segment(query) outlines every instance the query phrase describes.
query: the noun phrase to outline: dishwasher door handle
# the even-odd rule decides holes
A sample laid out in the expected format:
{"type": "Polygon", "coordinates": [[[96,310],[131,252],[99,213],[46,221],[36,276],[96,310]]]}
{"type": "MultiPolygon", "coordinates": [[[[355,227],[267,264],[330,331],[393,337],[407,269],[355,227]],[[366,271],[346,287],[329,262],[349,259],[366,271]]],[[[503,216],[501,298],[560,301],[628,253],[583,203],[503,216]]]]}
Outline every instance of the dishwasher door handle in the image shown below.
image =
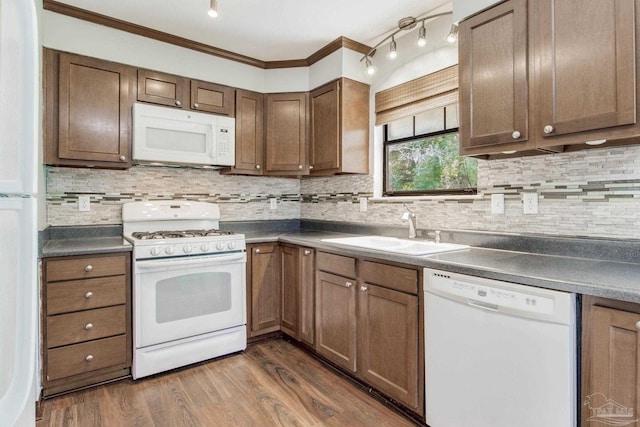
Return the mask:
{"type": "Polygon", "coordinates": [[[471,300],[467,300],[467,304],[474,307],[478,308],[495,312],[499,312],[499,307],[498,305],[486,303],[478,301],[471,300]]]}

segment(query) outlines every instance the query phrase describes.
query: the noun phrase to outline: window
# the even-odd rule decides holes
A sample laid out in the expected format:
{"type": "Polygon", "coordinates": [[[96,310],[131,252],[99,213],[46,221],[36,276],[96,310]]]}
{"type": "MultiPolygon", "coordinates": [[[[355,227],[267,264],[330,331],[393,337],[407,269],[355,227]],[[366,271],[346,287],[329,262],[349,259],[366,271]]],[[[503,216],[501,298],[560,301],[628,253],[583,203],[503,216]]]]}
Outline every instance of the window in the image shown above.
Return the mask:
{"type": "Polygon", "coordinates": [[[458,135],[457,104],[451,104],[446,106],[432,109],[417,114],[392,121],[384,125],[384,195],[390,196],[397,195],[461,194],[475,194],[477,185],[477,160],[458,156],[458,135]]]}

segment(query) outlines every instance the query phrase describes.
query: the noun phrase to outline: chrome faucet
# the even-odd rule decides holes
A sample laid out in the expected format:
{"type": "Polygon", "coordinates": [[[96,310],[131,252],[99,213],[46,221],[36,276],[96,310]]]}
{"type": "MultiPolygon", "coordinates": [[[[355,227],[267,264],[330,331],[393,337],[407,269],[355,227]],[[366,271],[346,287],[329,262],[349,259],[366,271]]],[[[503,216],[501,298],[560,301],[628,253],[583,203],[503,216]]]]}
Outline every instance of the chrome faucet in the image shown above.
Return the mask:
{"type": "Polygon", "coordinates": [[[403,214],[401,218],[402,221],[407,221],[409,224],[409,238],[415,238],[416,236],[416,215],[408,208],[406,204],[403,204],[406,210],[403,214]]]}
{"type": "Polygon", "coordinates": [[[428,232],[427,236],[434,236],[435,243],[438,244],[441,242],[441,238],[440,237],[441,231],[437,230],[433,232],[428,232]]]}

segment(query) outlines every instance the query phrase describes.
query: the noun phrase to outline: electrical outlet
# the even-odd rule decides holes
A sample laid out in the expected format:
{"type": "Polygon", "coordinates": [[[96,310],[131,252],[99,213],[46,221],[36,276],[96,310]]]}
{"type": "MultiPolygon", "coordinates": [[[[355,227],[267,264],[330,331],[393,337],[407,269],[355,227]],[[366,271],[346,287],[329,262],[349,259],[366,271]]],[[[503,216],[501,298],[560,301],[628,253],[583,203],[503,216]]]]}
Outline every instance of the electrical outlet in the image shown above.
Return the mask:
{"type": "Polygon", "coordinates": [[[90,211],[90,196],[86,195],[79,195],[78,198],[78,207],[79,211],[83,212],[87,212],[90,211]]]}
{"type": "Polygon", "coordinates": [[[492,194],[491,197],[491,213],[494,214],[504,214],[505,212],[505,201],[504,194],[492,194]]]}
{"type": "Polygon", "coordinates": [[[523,205],[523,214],[538,214],[538,193],[522,193],[523,205]]]}
{"type": "Polygon", "coordinates": [[[368,199],[364,197],[362,199],[361,197],[359,203],[360,211],[361,212],[367,212],[368,206],[368,199]]]}
{"type": "Polygon", "coordinates": [[[272,210],[276,210],[277,208],[277,199],[275,198],[271,198],[269,199],[270,205],[270,209],[272,210]]]}

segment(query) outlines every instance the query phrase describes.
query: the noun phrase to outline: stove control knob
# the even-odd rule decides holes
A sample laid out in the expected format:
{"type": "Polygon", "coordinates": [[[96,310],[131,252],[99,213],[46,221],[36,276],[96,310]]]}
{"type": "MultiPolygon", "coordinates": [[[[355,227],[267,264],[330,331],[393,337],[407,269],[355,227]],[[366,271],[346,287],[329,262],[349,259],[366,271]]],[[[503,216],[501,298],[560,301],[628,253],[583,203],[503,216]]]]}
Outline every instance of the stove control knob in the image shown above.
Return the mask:
{"type": "Polygon", "coordinates": [[[150,252],[152,256],[158,256],[160,253],[160,248],[156,247],[152,247],[154,248],[151,248],[150,252]]]}
{"type": "Polygon", "coordinates": [[[218,250],[222,250],[226,247],[225,246],[223,242],[218,242],[216,246],[216,247],[218,250]]]}
{"type": "Polygon", "coordinates": [[[175,252],[175,248],[173,246],[169,246],[165,248],[165,253],[169,255],[173,254],[175,252]]]}
{"type": "Polygon", "coordinates": [[[185,245],[183,248],[183,252],[187,254],[192,252],[192,248],[193,249],[191,245],[185,245]]]}
{"type": "Polygon", "coordinates": [[[210,247],[208,243],[203,243],[202,245],[201,243],[200,250],[203,252],[209,251],[210,247]]]}
{"type": "Polygon", "coordinates": [[[227,244],[228,249],[233,250],[236,246],[235,242],[232,241],[227,244]]]}

